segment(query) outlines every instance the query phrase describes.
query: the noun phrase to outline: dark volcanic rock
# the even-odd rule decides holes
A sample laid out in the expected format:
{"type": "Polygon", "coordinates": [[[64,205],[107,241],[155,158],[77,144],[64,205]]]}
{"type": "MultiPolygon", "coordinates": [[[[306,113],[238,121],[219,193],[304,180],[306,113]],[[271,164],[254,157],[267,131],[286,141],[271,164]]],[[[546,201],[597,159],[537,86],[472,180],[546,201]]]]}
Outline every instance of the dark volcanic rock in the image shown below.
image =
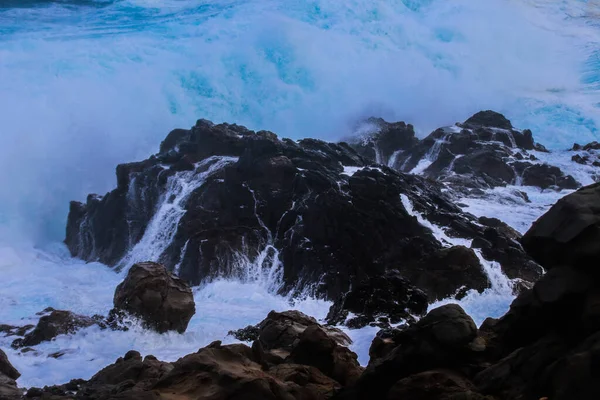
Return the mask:
{"type": "Polygon", "coordinates": [[[557,167],[544,164],[534,164],[525,168],[522,173],[523,185],[536,186],[544,189],[550,187],[555,186],[561,189],[576,189],[581,186],[571,175],[565,176],[563,172],[557,167]]]}
{"type": "Polygon", "coordinates": [[[126,278],[116,289],[114,299],[114,305],[116,309],[125,311],[140,318],[150,327],[162,333],[171,330],[181,333],[185,331],[190,320],[195,312],[195,305],[191,289],[182,280],[168,272],[161,264],[147,262],[133,265],[129,271],[126,278]]]}
{"type": "Polygon", "coordinates": [[[459,290],[465,288],[474,289],[481,292],[490,287],[490,282],[474,251],[463,246],[454,246],[449,248],[445,248],[425,257],[413,268],[405,268],[402,272],[414,285],[428,293],[428,300],[432,302],[453,296],[460,295],[459,290]]]}
{"type": "MultiPolygon", "coordinates": [[[[472,257],[453,257],[460,252],[445,249],[453,244],[446,239],[437,238],[424,220],[436,225],[449,237],[471,239],[478,243],[485,258],[499,263],[510,276],[531,282],[541,274],[526,253],[500,228],[483,226],[472,216],[463,212],[455,203],[457,195],[443,183],[452,181],[468,192],[513,183],[516,179],[513,154],[517,151],[525,157],[532,137],[530,133],[478,125],[492,117],[476,118],[462,129],[440,129],[421,141],[415,138],[412,126],[402,123],[391,124],[381,120],[369,120],[377,130],[360,143],[327,143],[316,139],[282,140],[269,131],[252,132],[241,126],[200,121],[190,130],[173,130],[163,142],[159,153],[146,160],[117,166],[117,188],[103,197],[90,195],[86,204],[71,203],[66,242],[72,254],[88,260],[98,260],[120,268],[128,264],[125,252],[141,240],[160,244],[161,254],[154,259],[192,285],[218,277],[246,277],[245,267],[253,262],[264,271],[281,268],[282,282],[274,282],[282,293],[300,293],[309,286],[316,294],[331,300],[339,300],[351,289],[395,271],[407,279],[409,284],[424,291],[431,300],[488,287],[489,283],[472,257]],[[371,162],[372,157],[407,172],[426,156],[433,161],[422,176],[408,175],[371,162]],[[149,223],[161,207],[171,210],[160,215],[169,216],[158,229],[146,230],[149,223]],[[458,283],[456,276],[464,272],[468,279],[458,283]],[[436,273],[419,273],[428,268],[436,269],[436,273]],[[517,265],[524,265],[522,275],[517,265]]],[[[393,314],[376,317],[398,319],[399,307],[387,307],[393,314]]]]}
{"type": "Polygon", "coordinates": [[[0,324],[0,333],[4,333],[4,336],[24,336],[27,332],[33,328],[34,328],[34,325],[16,326],[8,325],[4,324],[0,324]]]}
{"type": "Polygon", "coordinates": [[[482,111],[475,114],[464,122],[465,125],[470,125],[488,127],[492,127],[510,130],[512,129],[512,125],[510,121],[505,117],[502,114],[490,110],[482,111]]]}
{"type": "Polygon", "coordinates": [[[345,324],[352,328],[359,328],[369,324],[373,324],[384,327],[389,325],[389,323],[396,324],[404,320],[412,319],[414,315],[421,315],[426,312],[428,303],[426,293],[414,286],[397,272],[389,271],[383,276],[375,276],[359,284],[337,300],[332,305],[327,316],[327,322],[334,325],[345,324]],[[347,321],[349,313],[355,315],[351,320],[347,321]]]}
{"type": "Polygon", "coordinates": [[[11,379],[15,380],[19,378],[21,374],[15,369],[9,361],[7,355],[0,348],[0,374],[2,374],[6,376],[11,379]]]}
{"type": "Polygon", "coordinates": [[[51,309],[48,314],[43,315],[40,319],[36,327],[29,333],[24,336],[24,338],[13,341],[12,347],[16,348],[34,346],[45,341],[50,341],[59,335],[75,333],[78,329],[89,327],[99,323],[96,319],[89,317],[75,314],[69,311],[51,309]]]}
{"type": "Polygon", "coordinates": [[[252,342],[258,339],[260,334],[260,329],[256,326],[250,326],[252,325],[240,329],[228,332],[228,335],[230,335],[241,341],[248,342],[252,342]]]}
{"type": "Polygon", "coordinates": [[[359,134],[358,138],[349,138],[350,145],[362,156],[373,162],[377,162],[386,165],[394,165],[394,152],[398,153],[413,147],[419,141],[415,136],[414,127],[403,122],[389,123],[380,118],[368,118],[361,126],[362,130],[367,130],[366,134],[359,134]]]}
{"type": "MultiPolygon", "coordinates": [[[[401,331],[396,337],[396,347],[380,359],[370,364],[354,386],[343,392],[340,399],[389,398],[393,386],[399,381],[412,375],[433,369],[443,368],[448,369],[468,367],[482,350],[476,345],[477,327],[473,321],[458,305],[449,304],[433,310],[417,323],[412,326],[401,331]]],[[[396,386],[393,391],[400,391],[401,387],[396,386]]]]}
{"type": "Polygon", "coordinates": [[[522,239],[523,246],[540,264],[549,269],[562,265],[572,265],[581,269],[585,269],[598,274],[597,262],[600,258],[600,184],[594,184],[583,188],[559,200],[550,210],[534,223],[532,227],[522,239]]]}

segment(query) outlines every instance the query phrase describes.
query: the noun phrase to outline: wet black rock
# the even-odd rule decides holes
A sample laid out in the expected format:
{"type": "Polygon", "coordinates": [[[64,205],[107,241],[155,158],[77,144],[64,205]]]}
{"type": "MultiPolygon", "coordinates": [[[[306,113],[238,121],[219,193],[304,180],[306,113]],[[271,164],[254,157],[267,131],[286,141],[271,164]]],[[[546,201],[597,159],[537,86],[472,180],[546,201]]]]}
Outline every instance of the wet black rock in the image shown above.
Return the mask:
{"type": "Polygon", "coordinates": [[[600,184],[594,184],[583,188],[559,200],[550,210],[534,223],[532,227],[522,239],[523,245],[532,256],[547,269],[563,265],[571,265],[594,272],[598,271],[596,263],[600,256],[600,184]]]}
{"type": "Polygon", "coordinates": [[[252,342],[258,339],[260,335],[260,331],[259,327],[250,325],[249,326],[236,330],[228,331],[228,335],[232,336],[241,341],[246,342],[252,342]]]}
{"type": "Polygon", "coordinates": [[[513,129],[512,123],[505,117],[502,114],[489,110],[485,111],[482,111],[475,114],[465,121],[464,125],[468,125],[478,127],[491,127],[504,129],[509,130],[513,129]]]}
{"type": "Polygon", "coordinates": [[[12,347],[16,348],[34,346],[45,341],[51,341],[59,335],[73,334],[80,329],[89,327],[99,323],[94,318],[75,314],[69,311],[51,309],[41,317],[35,328],[21,339],[17,339],[12,343],[12,347]]]}
{"type": "Polygon", "coordinates": [[[333,144],[313,139],[294,141],[280,138],[268,131],[253,132],[243,127],[200,120],[191,130],[172,131],[162,144],[160,152],[146,160],[117,166],[117,188],[104,196],[89,195],[86,204],[72,203],[68,221],[66,242],[72,254],[87,260],[98,260],[118,268],[128,265],[125,253],[145,236],[160,233],[164,247],[156,260],[192,286],[222,276],[244,276],[244,265],[257,262],[264,271],[280,265],[283,280],[279,288],[282,293],[300,293],[308,287],[328,299],[336,301],[362,282],[396,271],[413,286],[425,292],[430,301],[474,289],[480,291],[490,286],[478,262],[455,263],[447,250],[457,238],[494,242],[492,249],[482,250],[485,259],[498,261],[512,276],[531,282],[539,276],[540,270],[514,241],[498,228],[481,226],[473,216],[462,211],[456,204],[457,195],[444,184],[427,177],[441,177],[452,164],[470,171],[463,176],[453,173],[446,176],[464,178],[459,187],[489,187],[516,179],[513,169],[505,159],[513,150],[504,144],[530,137],[526,133],[488,128],[440,130],[421,141],[415,138],[412,126],[402,123],[389,124],[381,120],[367,121],[377,129],[365,142],[333,144]],[[371,154],[390,164],[419,162],[415,155],[428,153],[438,143],[442,161],[422,176],[409,175],[375,163],[371,154]],[[177,201],[182,210],[181,218],[150,232],[146,229],[157,209],[171,201],[177,201]],[[191,189],[188,195],[177,197],[181,192],[178,182],[191,189]],[[418,274],[418,270],[433,268],[438,273],[418,274]],[[460,283],[455,277],[462,273],[469,278],[460,283]],[[523,274],[514,266],[524,264],[523,274]]]}
{"type": "Polygon", "coordinates": [[[327,323],[335,325],[344,324],[351,328],[359,328],[369,325],[375,325],[386,328],[390,324],[397,324],[404,320],[413,320],[413,316],[419,316],[426,312],[428,303],[427,294],[413,285],[397,271],[388,271],[385,275],[372,277],[365,281],[361,282],[334,302],[327,316],[327,323]],[[353,318],[347,319],[351,312],[353,318]]]}

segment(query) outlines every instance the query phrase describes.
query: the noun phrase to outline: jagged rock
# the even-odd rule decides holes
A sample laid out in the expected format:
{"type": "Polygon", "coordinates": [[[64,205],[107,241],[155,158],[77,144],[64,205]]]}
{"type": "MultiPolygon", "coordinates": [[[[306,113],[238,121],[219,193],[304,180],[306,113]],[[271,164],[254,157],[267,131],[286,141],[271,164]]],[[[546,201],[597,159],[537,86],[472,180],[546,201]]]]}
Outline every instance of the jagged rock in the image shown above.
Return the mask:
{"type": "Polygon", "coordinates": [[[11,379],[15,380],[19,378],[21,374],[15,369],[9,361],[7,355],[0,348],[0,374],[2,374],[6,376],[11,379]]]}
{"type": "Polygon", "coordinates": [[[560,189],[576,189],[581,186],[572,176],[566,175],[557,167],[546,164],[536,164],[522,163],[524,167],[520,167],[523,183],[524,185],[535,186],[545,189],[554,186],[560,189]]]}
{"type": "Polygon", "coordinates": [[[161,264],[149,262],[133,264],[125,279],[116,289],[114,299],[114,305],[116,309],[125,311],[140,318],[150,327],[161,333],[172,330],[181,333],[185,331],[191,318],[195,312],[195,305],[191,289],[182,280],[168,272],[161,264]]]}
{"type": "Polygon", "coordinates": [[[173,369],[161,379],[152,389],[161,396],[185,396],[197,399],[282,399],[326,399],[337,386],[333,381],[315,371],[301,366],[296,367],[289,363],[285,371],[282,366],[273,368],[274,375],[262,370],[261,366],[253,361],[244,350],[245,346],[237,348],[230,346],[213,345],[201,350],[197,353],[188,355],[173,363],[173,369]]]}
{"type": "Polygon", "coordinates": [[[505,117],[502,114],[489,110],[485,111],[481,111],[475,114],[465,121],[464,125],[470,125],[488,127],[492,127],[504,129],[511,130],[513,127],[510,121],[505,117]]]}
{"type": "Polygon", "coordinates": [[[583,146],[583,150],[589,151],[590,150],[600,150],[600,143],[596,141],[594,141],[592,142],[587,144],[583,146]]]}
{"type": "MultiPolygon", "coordinates": [[[[508,277],[521,279],[529,286],[542,272],[505,229],[494,226],[484,226],[456,205],[457,194],[443,184],[451,181],[469,193],[516,182],[514,153],[518,152],[526,159],[533,140],[531,132],[478,125],[486,119],[498,120],[495,125],[507,126],[503,118],[485,113],[458,128],[439,129],[421,141],[415,138],[412,126],[402,123],[391,124],[381,120],[370,120],[379,132],[367,137],[367,142],[334,144],[312,139],[296,141],[280,138],[268,131],[253,132],[241,126],[199,120],[192,130],[173,130],[161,145],[160,152],[146,160],[117,166],[117,188],[104,196],[89,195],[86,204],[72,203],[65,240],[72,254],[88,260],[98,260],[120,268],[128,264],[125,252],[146,236],[160,231],[160,237],[146,238],[161,241],[163,250],[156,260],[189,284],[198,284],[216,277],[242,275],[245,264],[260,261],[262,269],[280,265],[283,282],[275,282],[282,293],[299,293],[309,285],[317,295],[338,302],[351,289],[395,271],[407,279],[409,284],[424,291],[431,301],[489,287],[489,282],[472,253],[456,262],[456,255],[470,252],[445,249],[454,241],[436,237],[427,222],[435,225],[449,237],[472,240],[486,260],[499,262],[508,277]],[[148,233],[147,226],[159,208],[169,204],[175,200],[181,209],[180,217],[148,233]],[[374,150],[380,160],[407,172],[426,156],[436,160],[424,171],[425,177],[405,174],[369,161],[374,150]],[[458,282],[457,276],[466,272],[469,279],[458,282]],[[434,268],[437,274],[422,272],[434,268]]],[[[390,307],[376,317],[383,326],[386,319],[399,320],[399,307],[390,307]]],[[[372,322],[374,317],[368,317],[356,326],[372,322]]]]}
{"type": "Polygon", "coordinates": [[[29,324],[24,326],[17,326],[2,324],[0,324],[0,333],[4,333],[4,336],[24,336],[27,332],[28,331],[35,327],[34,326],[29,324]]]}
{"type": "Polygon", "coordinates": [[[349,138],[348,140],[351,146],[362,156],[371,161],[380,163],[386,165],[391,165],[395,164],[393,157],[402,151],[413,147],[419,140],[415,137],[414,126],[402,122],[390,123],[380,118],[369,118],[361,126],[362,130],[367,132],[362,133],[356,138],[349,138]]]}
{"type": "Polygon", "coordinates": [[[257,325],[259,332],[259,340],[263,348],[267,350],[278,349],[290,352],[300,339],[301,334],[309,327],[313,326],[321,328],[331,339],[342,346],[346,346],[352,343],[351,339],[347,335],[337,328],[323,326],[317,323],[315,319],[304,314],[298,311],[293,310],[279,313],[272,310],[268,315],[267,318],[257,325]]]}
{"type": "Polygon", "coordinates": [[[483,179],[490,187],[499,186],[504,186],[515,181],[516,175],[514,169],[505,162],[505,157],[508,155],[503,152],[492,149],[485,148],[470,153],[458,159],[454,165],[453,171],[459,174],[467,174],[477,176],[483,179]]]}
{"type": "Polygon", "coordinates": [[[589,161],[589,157],[585,156],[582,157],[581,155],[577,154],[573,156],[572,156],[571,160],[579,164],[586,165],[588,162],[589,161]]]}
{"type": "Polygon", "coordinates": [[[12,347],[16,348],[34,346],[45,341],[50,341],[59,335],[75,333],[77,330],[97,324],[97,321],[90,317],[75,314],[69,311],[51,309],[48,314],[43,314],[35,328],[21,339],[13,340],[12,347]]]}
{"type": "Polygon", "coordinates": [[[596,264],[600,256],[600,184],[594,184],[583,188],[559,200],[550,210],[534,223],[532,227],[522,238],[522,243],[525,248],[534,258],[538,262],[547,269],[562,265],[570,265],[591,271],[598,271],[596,264]]]}
{"type": "Polygon", "coordinates": [[[13,367],[5,353],[0,348],[0,399],[5,400],[16,400],[21,398],[22,392],[17,387],[15,380],[19,378],[21,374],[13,367]]]}
{"type": "Polygon", "coordinates": [[[327,323],[334,325],[345,324],[352,328],[360,328],[370,324],[375,324],[382,327],[389,326],[389,323],[396,324],[404,320],[412,319],[414,315],[423,315],[427,309],[427,296],[424,292],[413,285],[398,272],[388,271],[385,275],[372,277],[362,282],[347,293],[335,301],[331,307],[327,316],[327,323]],[[351,319],[347,320],[349,313],[353,315],[351,319]]]}

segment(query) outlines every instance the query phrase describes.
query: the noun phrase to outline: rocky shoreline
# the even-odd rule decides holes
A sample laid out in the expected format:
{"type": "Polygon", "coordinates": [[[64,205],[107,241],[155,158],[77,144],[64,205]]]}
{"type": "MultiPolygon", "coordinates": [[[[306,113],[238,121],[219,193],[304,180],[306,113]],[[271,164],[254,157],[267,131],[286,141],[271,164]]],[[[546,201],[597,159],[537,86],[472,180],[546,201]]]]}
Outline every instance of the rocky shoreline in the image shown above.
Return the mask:
{"type": "MultiPolygon", "coordinates": [[[[84,203],[71,202],[65,243],[74,256],[129,271],[126,280],[115,290],[115,309],[106,316],[80,316],[65,310],[46,309],[35,327],[0,326],[0,332],[15,337],[12,347],[32,352],[39,343],[95,324],[104,329],[126,329],[129,314],[157,332],[184,331],[195,310],[190,286],[219,277],[236,277],[244,263],[254,263],[280,294],[307,291],[333,302],[325,325],[297,311],[271,312],[263,322],[230,333],[246,344],[223,345],[218,341],[170,364],[132,350],[87,381],[77,380],[64,385],[22,391],[15,384],[19,374],[0,352],[0,398],[87,399],[396,399],[567,399],[600,397],[594,360],[600,326],[597,312],[600,287],[593,263],[600,258],[600,185],[586,186],[563,198],[535,223],[524,236],[498,219],[472,216],[456,204],[460,198],[486,196],[486,190],[507,186],[535,186],[543,190],[578,189],[582,184],[559,168],[540,161],[536,155],[547,151],[528,130],[517,131],[505,116],[486,110],[453,127],[441,128],[419,141],[411,125],[369,118],[359,129],[360,134],[338,144],[311,139],[292,141],[266,131],[252,132],[243,127],[200,120],[191,130],[173,130],[162,143],[159,153],[146,160],[117,166],[117,188],[104,196],[90,195],[84,203]],[[460,300],[470,291],[482,292],[493,285],[486,269],[495,264],[509,280],[517,297],[507,314],[498,320],[488,319],[480,327],[455,303],[427,311],[429,304],[448,298],[460,300]],[[362,367],[347,346],[351,340],[334,325],[353,329],[371,325],[381,329],[371,344],[369,365],[362,367]]],[[[573,146],[572,162],[596,169],[599,145],[573,146]]]]}

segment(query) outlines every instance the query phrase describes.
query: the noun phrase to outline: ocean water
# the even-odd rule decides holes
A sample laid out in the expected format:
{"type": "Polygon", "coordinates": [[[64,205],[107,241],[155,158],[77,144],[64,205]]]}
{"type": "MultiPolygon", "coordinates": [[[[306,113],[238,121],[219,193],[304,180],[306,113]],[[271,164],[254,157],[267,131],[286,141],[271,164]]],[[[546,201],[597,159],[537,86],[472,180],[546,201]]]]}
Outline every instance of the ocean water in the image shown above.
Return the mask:
{"type": "MultiPolygon", "coordinates": [[[[117,163],[147,158],[171,128],[191,126],[197,118],[241,123],[253,129],[268,129],[291,138],[316,137],[332,140],[345,136],[358,119],[372,115],[413,123],[420,135],[464,119],[483,108],[504,112],[518,128],[531,128],[537,141],[557,150],[600,138],[600,3],[594,0],[369,0],[330,1],[218,0],[0,0],[0,275],[0,323],[30,322],[36,312],[50,305],[89,315],[108,311],[120,276],[102,265],[71,259],[62,245],[69,199],[83,200],[89,192],[103,193],[115,187],[114,169],[117,163]]],[[[0,337],[0,344],[23,375],[18,382],[24,386],[60,383],[76,377],[86,377],[132,348],[165,359],[174,359],[216,339],[222,339],[227,331],[260,321],[272,309],[298,308],[320,319],[326,314],[329,303],[309,298],[292,305],[289,298],[272,295],[273,283],[251,273],[246,279],[213,282],[195,291],[198,311],[185,335],[157,335],[139,328],[123,334],[89,330],[40,346],[41,356],[20,356],[8,348],[9,342],[0,337]],[[62,348],[70,351],[60,359],[48,359],[47,354],[62,348]]],[[[477,321],[503,314],[512,298],[499,276],[497,284],[483,296],[471,294],[462,303],[477,321]]],[[[535,205],[522,205],[509,223],[522,232],[562,194],[530,193],[535,205]]],[[[351,332],[362,363],[367,361],[373,328],[351,332]]],[[[490,207],[471,201],[468,210],[476,214],[505,215],[506,204],[490,207]]]]}

